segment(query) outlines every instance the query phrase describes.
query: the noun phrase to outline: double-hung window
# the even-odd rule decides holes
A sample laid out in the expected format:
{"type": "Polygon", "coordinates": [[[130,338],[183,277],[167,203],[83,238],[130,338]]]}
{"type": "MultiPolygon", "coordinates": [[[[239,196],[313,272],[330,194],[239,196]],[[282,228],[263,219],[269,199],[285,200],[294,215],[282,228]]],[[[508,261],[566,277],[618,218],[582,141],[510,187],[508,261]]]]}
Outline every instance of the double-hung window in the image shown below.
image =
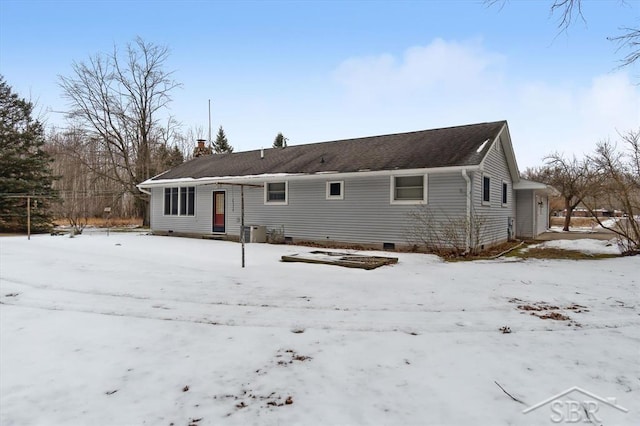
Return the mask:
{"type": "Polygon", "coordinates": [[[270,182],[265,184],[265,204],[288,204],[288,186],[287,182],[270,182]]]}
{"type": "Polygon", "coordinates": [[[502,184],[502,207],[507,206],[508,202],[508,183],[505,181],[503,181],[502,184]]]}
{"type": "Polygon", "coordinates": [[[426,203],[427,199],[427,175],[414,175],[410,176],[391,176],[391,204],[419,204],[426,203]]]}
{"type": "Polygon", "coordinates": [[[169,187],[164,189],[164,214],[172,216],[194,216],[195,212],[195,187],[169,187]]]}
{"type": "Polygon", "coordinates": [[[490,196],[491,184],[491,177],[487,175],[483,175],[482,178],[482,204],[484,204],[489,205],[491,200],[490,196]]]}

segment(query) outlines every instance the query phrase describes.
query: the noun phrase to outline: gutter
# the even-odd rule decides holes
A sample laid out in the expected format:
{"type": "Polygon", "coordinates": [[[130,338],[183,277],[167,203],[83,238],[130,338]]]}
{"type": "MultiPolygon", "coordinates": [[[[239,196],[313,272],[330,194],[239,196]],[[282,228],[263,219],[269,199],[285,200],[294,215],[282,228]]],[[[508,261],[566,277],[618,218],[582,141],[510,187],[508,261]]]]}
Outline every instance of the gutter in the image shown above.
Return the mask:
{"type": "Polygon", "coordinates": [[[308,173],[270,173],[253,175],[233,176],[226,176],[195,178],[157,179],[151,178],[137,185],[139,189],[140,187],[147,188],[168,186],[172,185],[185,186],[193,186],[213,184],[224,184],[228,182],[249,183],[257,181],[266,182],[289,180],[316,179],[321,178],[329,179],[334,178],[345,178],[369,176],[389,176],[417,174],[453,173],[462,170],[480,170],[480,166],[452,166],[450,167],[429,168],[415,169],[402,169],[371,171],[366,169],[353,172],[334,172],[330,171],[326,172],[308,173]]]}
{"type": "Polygon", "coordinates": [[[466,253],[471,252],[471,231],[472,233],[471,224],[471,181],[466,169],[462,169],[461,173],[466,182],[467,186],[466,191],[466,222],[467,226],[466,241],[466,253]]]}

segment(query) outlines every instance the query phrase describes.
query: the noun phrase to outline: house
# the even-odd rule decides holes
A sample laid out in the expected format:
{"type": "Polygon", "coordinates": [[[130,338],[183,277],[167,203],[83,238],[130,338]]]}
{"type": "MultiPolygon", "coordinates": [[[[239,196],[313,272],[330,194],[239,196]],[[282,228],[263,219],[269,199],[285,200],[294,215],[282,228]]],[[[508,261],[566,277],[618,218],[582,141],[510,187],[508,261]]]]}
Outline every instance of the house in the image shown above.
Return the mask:
{"type": "Polygon", "coordinates": [[[415,244],[416,238],[439,244],[462,246],[466,249],[481,249],[519,236],[533,238],[547,228],[548,207],[546,186],[520,178],[506,120],[453,127],[226,154],[217,154],[196,158],[139,184],[140,189],[150,194],[151,228],[154,233],[239,239],[241,226],[241,210],[244,210],[245,223],[261,227],[273,235],[279,234],[289,241],[354,244],[382,248],[398,248],[415,244]]]}

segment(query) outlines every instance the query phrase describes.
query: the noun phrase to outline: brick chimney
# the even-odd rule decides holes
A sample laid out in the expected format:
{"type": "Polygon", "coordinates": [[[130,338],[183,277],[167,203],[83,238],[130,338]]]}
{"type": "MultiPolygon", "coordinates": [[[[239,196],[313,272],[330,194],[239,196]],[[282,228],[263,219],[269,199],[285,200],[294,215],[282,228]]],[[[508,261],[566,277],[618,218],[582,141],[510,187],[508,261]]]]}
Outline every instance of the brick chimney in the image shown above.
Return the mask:
{"type": "Polygon", "coordinates": [[[198,139],[196,148],[194,150],[193,156],[198,157],[206,155],[210,155],[212,154],[212,150],[210,147],[206,147],[205,144],[206,140],[202,139],[198,139]]]}

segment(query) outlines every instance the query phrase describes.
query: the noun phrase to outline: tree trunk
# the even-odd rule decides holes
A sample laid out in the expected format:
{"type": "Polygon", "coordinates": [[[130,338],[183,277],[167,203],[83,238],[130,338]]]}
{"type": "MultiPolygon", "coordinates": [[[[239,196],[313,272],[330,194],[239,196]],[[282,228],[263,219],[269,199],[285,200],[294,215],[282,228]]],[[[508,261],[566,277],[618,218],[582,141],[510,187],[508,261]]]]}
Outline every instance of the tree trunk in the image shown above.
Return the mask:
{"type": "Polygon", "coordinates": [[[573,209],[573,207],[571,203],[571,199],[567,198],[565,198],[565,211],[566,211],[564,223],[563,231],[569,231],[570,225],[573,209]]]}
{"type": "Polygon", "coordinates": [[[150,201],[148,197],[143,197],[141,193],[140,195],[136,196],[135,201],[135,209],[137,216],[143,218],[143,227],[150,227],[150,201]]]}
{"type": "Polygon", "coordinates": [[[150,227],[150,205],[149,201],[144,201],[143,208],[143,227],[147,228],[150,227]]]}

